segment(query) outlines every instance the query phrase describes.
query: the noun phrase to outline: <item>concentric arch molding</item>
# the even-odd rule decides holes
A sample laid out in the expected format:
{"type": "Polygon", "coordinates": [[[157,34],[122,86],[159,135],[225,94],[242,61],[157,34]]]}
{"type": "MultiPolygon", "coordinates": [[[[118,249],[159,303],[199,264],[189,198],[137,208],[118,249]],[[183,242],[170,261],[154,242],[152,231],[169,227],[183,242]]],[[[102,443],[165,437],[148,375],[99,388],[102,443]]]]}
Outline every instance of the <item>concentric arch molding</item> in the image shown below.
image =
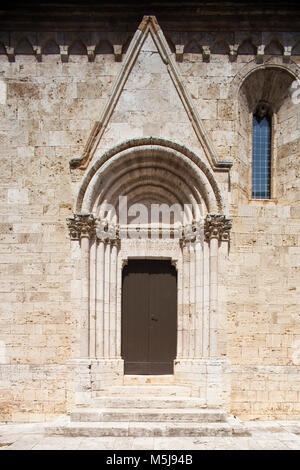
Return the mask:
{"type": "Polygon", "coordinates": [[[93,202],[97,185],[101,179],[104,171],[109,171],[109,167],[113,168],[114,164],[122,159],[126,166],[126,158],[130,158],[133,154],[138,160],[139,155],[150,154],[159,156],[162,160],[165,158],[174,162],[174,166],[178,162],[185,165],[186,170],[197,180],[203,196],[207,203],[207,208],[209,212],[217,212],[221,214],[225,214],[225,203],[219,186],[216,180],[214,173],[204,161],[195,153],[185,146],[162,138],[148,137],[127,140],[103,153],[86,171],[82,179],[78,192],[74,207],[74,213],[93,212],[93,202]]]}

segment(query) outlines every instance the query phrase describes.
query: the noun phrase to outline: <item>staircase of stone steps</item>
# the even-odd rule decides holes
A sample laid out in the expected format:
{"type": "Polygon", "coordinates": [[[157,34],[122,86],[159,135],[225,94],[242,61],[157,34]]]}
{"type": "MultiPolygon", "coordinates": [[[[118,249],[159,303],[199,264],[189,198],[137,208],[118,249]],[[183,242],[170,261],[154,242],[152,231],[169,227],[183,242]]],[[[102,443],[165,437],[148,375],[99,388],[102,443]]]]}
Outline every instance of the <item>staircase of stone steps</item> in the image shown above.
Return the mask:
{"type": "Polygon", "coordinates": [[[66,416],[60,418],[47,426],[46,431],[48,435],[80,436],[87,437],[102,437],[106,436],[119,437],[144,437],[211,436],[246,436],[251,435],[239,420],[229,416],[221,409],[210,409],[206,407],[205,400],[192,396],[192,391],[189,386],[175,385],[165,382],[152,381],[144,382],[140,379],[130,381],[126,380],[124,386],[114,386],[98,391],[88,407],[76,408],[66,416]]]}

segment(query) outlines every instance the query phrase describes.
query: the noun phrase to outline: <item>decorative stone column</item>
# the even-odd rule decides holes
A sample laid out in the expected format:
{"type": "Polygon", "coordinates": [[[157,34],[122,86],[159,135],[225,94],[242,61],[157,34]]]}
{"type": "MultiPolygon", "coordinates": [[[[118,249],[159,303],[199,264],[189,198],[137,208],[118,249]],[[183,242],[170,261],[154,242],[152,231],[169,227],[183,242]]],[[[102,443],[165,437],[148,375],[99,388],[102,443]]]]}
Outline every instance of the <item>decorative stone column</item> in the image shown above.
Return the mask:
{"type": "Polygon", "coordinates": [[[69,228],[71,240],[79,240],[81,247],[81,304],[80,327],[80,359],[86,359],[90,357],[89,344],[89,290],[90,268],[90,239],[95,236],[95,220],[92,214],[75,214],[73,218],[68,218],[67,223],[69,228]]]}
{"type": "MultiPolygon", "coordinates": [[[[219,357],[218,343],[218,253],[220,244],[224,241],[228,241],[231,224],[231,220],[220,214],[208,214],[203,224],[193,222],[192,226],[186,230],[181,240],[182,259],[181,274],[179,278],[182,291],[179,296],[182,301],[182,308],[178,307],[178,319],[183,331],[182,346],[176,359],[174,370],[176,381],[193,384],[195,394],[206,399],[208,405],[228,408],[230,396],[229,370],[227,358],[219,357]]],[[[181,340],[177,344],[181,346],[181,340]]]]}
{"type": "Polygon", "coordinates": [[[95,235],[95,220],[92,214],[75,214],[74,217],[66,219],[69,230],[71,241],[79,241],[81,248],[81,306],[79,327],[80,329],[80,356],[79,358],[68,361],[70,372],[73,377],[73,387],[75,402],[76,404],[85,405],[89,403],[91,398],[91,379],[90,370],[91,368],[89,338],[89,311],[90,293],[89,289],[90,273],[90,241],[95,235]]]}
{"type": "Polygon", "coordinates": [[[206,242],[209,243],[209,333],[209,356],[212,358],[218,356],[217,345],[217,326],[218,304],[218,250],[219,244],[223,241],[229,241],[229,232],[232,224],[231,219],[227,219],[225,215],[213,214],[208,214],[205,220],[204,233],[206,242]]]}
{"type": "Polygon", "coordinates": [[[218,327],[218,249],[222,242],[228,242],[232,221],[224,215],[216,214],[208,214],[205,221],[204,231],[205,239],[209,246],[209,359],[206,364],[206,400],[208,406],[222,406],[228,412],[230,408],[230,362],[225,358],[220,356],[217,342],[219,333],[218,327]]]}
{"type": "Polygon", "coordinates": [[[95,332],[96,338],[96,358],[91,360],[91,371],[92,389],[96,391],[108,385],[119,384],[123,382],[123,361],[120,356],[121,305],[118,298],[121,292],[121,288],[118,284],[121,282],[119,260],[119,253],[120,243],[118,226],[112,224],[108,225],[107,221],[97,219],[97,251],[95,288],[96,296],[96,328],[95,332]]]}

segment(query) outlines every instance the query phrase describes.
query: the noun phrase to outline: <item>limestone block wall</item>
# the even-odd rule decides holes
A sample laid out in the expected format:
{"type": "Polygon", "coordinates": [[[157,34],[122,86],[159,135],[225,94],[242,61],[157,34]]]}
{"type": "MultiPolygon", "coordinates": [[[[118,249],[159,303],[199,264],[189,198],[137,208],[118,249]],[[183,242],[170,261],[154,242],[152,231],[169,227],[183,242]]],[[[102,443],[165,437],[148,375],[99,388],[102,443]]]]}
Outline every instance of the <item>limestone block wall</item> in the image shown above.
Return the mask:
{"type": "Polygon", "coordinates": [[[34,57],[22,55],[16,58],[16,62],[11,64],[2,56],[1,67],[3,81],[6,85],[6,92],[0,105],[1,119],[1,254],[1,322],[0,339],[7,361],[13,363],[64,363],[69,356],[72,342],[71,334],[74,317],[70,302],[72,271],[69,240],[66,225],[66,217],[72,213],[73,198],[69,168],[70,157],[80,154],[103,102],[102,94],[107,93],[112,80],[115,63],[112,55],[108,55],[90,67],[85,57],[77,56],[67,64],[60,64],[49,55],[42,64],[37,64],[34,57]],[[89,91],[96,79],[101,83],[92,96],[89,91]],[[99,81],[99,68],[102,72],[102,77],[99,81]]]}
{"type": "Polygon", "coordinates": [[[240,206],[233,230],[231,244],[230,262],[228,266],[228,281],[231,281],[230,296],[227,301],[228,315],[228,346],[232,363],[287,365],[295,364],[293,356],[299,337],[299,293],[298,289],[299,269],[299,242],[298,237],[300,221],[290,207],[261,206],[240,206]]]}
{"type": "Polygon", "coordinates": [[[23,364],[0,364],[0,421],[11,422],[38,422],[50,420],[67,411],[66,405],[67,401],[72,401],[72,393],[68,369],[65,365],[49,365],[23,364]]]}
{"type": "MultiPolygon", "coordinates": [[[[81,155],[91,131],[109,96],[115,79],[122,66],[112,54],[96,54],[93,63],[85,55],[71,55],[67,63],[63,63],[58,54],[43,56],[42,63],[29,55],[16,55],[15,62],[9,62],[3,54],[0,58],[0,137],[1,176],[0,185],[0,240],[1,260],[0,283],[0,409],[2,420],[44,420],[64,412],[68,394],[71,389],[66,362],[77,355],[79,340],[75,333],[79,317],[73,306],[79,305],[80,265],[78,254],[69,241],[65,219],[71,215],[78,183],[72,180],[69,169],[70,159],[81,155]]],[[[223,337],[218,339],[219,353],[232,363],[232,409],[235,414],[247,418],[284,418],[300,416],[299,404],[300,284],[299,134],[298,119],[299,110],[288,99],[283,103],[277,115],[276,201],[250,201],[247,191],[251,155],[245,141],[249,128],[246,120],[240,121],[241,103],[238,97],[239,86],[248,71],[258,66],[253,55],[239,54],[235,61],[230,61],[228,55],[213,52],[208,63],[199,53],[185,53],[182,61],[177,64],[195,106],[221,158],[234,160],[229,182],[221,173],[216,173],[228,205],[228,214],[233,220],[230,250],[223,250],[219,262],[219,322],[223,322],[223,337]]],[[[141,123],[133,112],[127,121],[126,100],[135,89],[154,90],[159,76],[145,79],[138,70],[131,76],[126,92],[103,141],[103,149],[109,148],[111,142],[131,137],[133,123],[142,135],[156,134],[192,145],[197,152],[197,139],[189,140],[190,134],[179,134],[183,122],[188,125],[179,102],[174,100],[174,109],[154,121],[148,118],[156,113],[155,104],[149,102],[141,123]]],[[[271,56],[266,59],[270,65],[282,64],[282,58],[271,56]]],[[[283,65],[294,71],[300,57],[294,55],[292,64],[283,65]]],[[[138,104],[143,113],[143,102],[138,104]]],[[[159,75],[159,70],[150,70],[159,75]]]]}
{"type": "Polygon", "coordinates": [[[9,63],[5,57],[1,57],[1,81],[5,86],[0,107],[1,200],[0,205],[1,222],[0,237],[1,262],[0,285],[0,360],[1,364],[0,395],[0,414],[2,420],[24,421],[49,419],[64,412],[69,381],[65,372],[66,362],[77,350],[76,329],[78,310],[73,311],[71,293],[78,279],[74,274],[71,247],[66,225],[66,217],[72,214],[73,198],[68,160],[81,153],[103,101],[102,95],[108,91],[116,66],[113,55],[107,55],[89,68],[86,58],[77,55],[65,66],[49,55],[42,64],[37,64],[34,57],[22,55],[17,57],[15,63],[9,63]],[[91,90],[96,79],[100,84],[91,97],[91,90]],[[99,82],[99,68],[103,77],[99,82]]]}
{"type": "Polygon", "coordinates": [[[300,132],[299,113],[300,109],[299,96],[294,88],[294,101],[291,95],[286,99],[278,112],[276,127],[277,127],[277,135],[276,174],[274,176],[276,187],[276,193],[278,200],[284,202],[285,204],[299,207],[300,189],[300,164],[299,160],[300,144],[299,136],[300,132]]]}
{"type": "Polygon", "coordinates": [[[300,406],[299,402],[300,396],[300,370],[299,366],[247,366],[231,366],[231,380],[232,388],[231,401],[232,405],[231,410],[233,414],[237,415],[243,419],[260,419],[264,420],[281,419],[299,419],[300,413],[300,406]]]}

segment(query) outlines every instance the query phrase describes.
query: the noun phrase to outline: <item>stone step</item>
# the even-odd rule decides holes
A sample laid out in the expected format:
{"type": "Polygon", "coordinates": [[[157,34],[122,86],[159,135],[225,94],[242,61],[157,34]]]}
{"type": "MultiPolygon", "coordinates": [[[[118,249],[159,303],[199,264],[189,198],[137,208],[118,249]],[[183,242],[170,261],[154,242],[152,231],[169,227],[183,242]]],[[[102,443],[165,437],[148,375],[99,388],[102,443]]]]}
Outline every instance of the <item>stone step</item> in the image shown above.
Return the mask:
{"type": "Polygon", "coordinates": [[[94,398],[91,403],[91,406],[97,408],[144,408],[148,409],[153,408],[163,408],[161,409],[170,408],[206,408],[206,401],[203,399],[194,397],[162,396],[122,397],[124,396],[104,396],[102,397],[94,398]]]}
{"type": "Polygon", "coordinates": [[[157,385],[162,384],[166,384],[170,385],[174,384],[175,378],[174,380],[174,375],[124,375],[124,385],[150,384],[157,385]]]}
{"type": "Polygon", "coordinates": [[[60,435],[72,437],[102,437],[106,436],[115,437],[175,437],[191,436],[193,437],[208,436],[220,436],[249,435],[234,433],[233,426],[226,422],[222,423],[186,423],[172,422],[168,423],[164,422],[113,422],[115,423],[107,422],[84,422],[78,423],[70,423],[63,425],[48,425],[45,429],[47,435],[60,435]]]}
{"type": "Polygon", "coordinates": [[[128,385],[112,386],[108,389],[100,390],[96,392],[96,397],[107,396],[120,396],[122,397],[127,396],[131,397],[136,396],[142,397],[147,396],[184,396],[188,397],[191,396],[192,391],[190,387],[186,386],[170,385],[154,385],[128,385]]]}
{"type": "Polygon", "coordinates": [[[226,413],[217,409],[201,409],[197,410],[196,408],[172,409],[163,409],[159,408],[141,409],[132,408],[123,409],[117,408],[113,409],[79,408],[70,413],[70,418],[71,422],[171,422],[180,422],[199,423],[203,422],[207,423],[214,422],[226,422],[226,413]]]}

